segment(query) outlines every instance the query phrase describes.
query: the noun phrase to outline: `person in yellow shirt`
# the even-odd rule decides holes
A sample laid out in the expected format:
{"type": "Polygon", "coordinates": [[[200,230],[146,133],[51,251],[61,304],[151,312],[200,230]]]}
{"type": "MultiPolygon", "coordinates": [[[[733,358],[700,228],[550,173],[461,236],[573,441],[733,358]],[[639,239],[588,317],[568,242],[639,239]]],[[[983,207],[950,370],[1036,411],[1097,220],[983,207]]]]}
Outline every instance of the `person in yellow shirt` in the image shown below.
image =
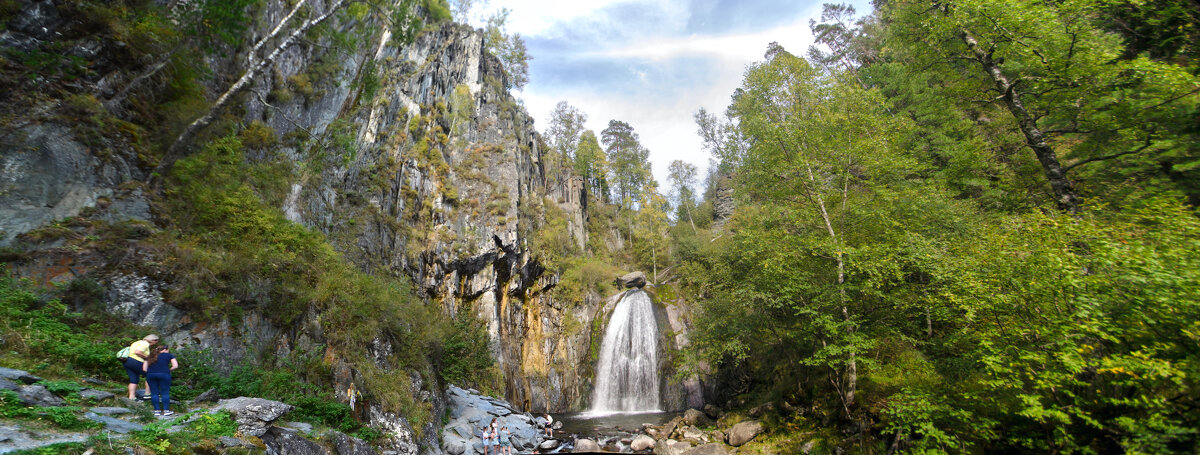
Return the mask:
{"type": "MultiPolygon", "coordinates": [[[[153,333],[140,340],[136,341],[130,345],[129,357],[125,360],[124,365],[129,378],[128,390],[130,399],[136,399],[136,391],[139,380],[144,374],[142,367],[145,360],[149,355],[151,346],[155,344],[159,341],[159,337],[153,333]]],[[[146,396],[150,397],[150,387],[147,381],[146,388],[146,396]]]]}

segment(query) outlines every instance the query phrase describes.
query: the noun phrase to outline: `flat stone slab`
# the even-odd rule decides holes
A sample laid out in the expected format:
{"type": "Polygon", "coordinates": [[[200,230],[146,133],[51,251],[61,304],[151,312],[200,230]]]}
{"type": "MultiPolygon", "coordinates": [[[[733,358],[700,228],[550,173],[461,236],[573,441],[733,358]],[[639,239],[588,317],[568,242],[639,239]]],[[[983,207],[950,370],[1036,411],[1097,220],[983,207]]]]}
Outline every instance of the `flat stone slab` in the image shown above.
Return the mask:
{"type": "Polygon", "coordinates": [[[144,429],[144,425],[111,417],[99,415],[93,412],[87,412],[84,417],[90,420],[104,424],[107,430],[115,433],[126,434],[135,431],[139,431],[144,429]]]}
{"type": "Polygon", "coordinates": [[[131,413],[134,412],[130,409],[122,407],[94,407],[89,409],[92,412],[101,415],[118,415],[131,413]]]}
{"type": "Polygon", "coordinates": [[[99,401],[110,399],[115,397],[115,394],[108,392],[99,390],[91,389],[85,389],[78,392],[78,393],[81,398],[94,400],[99,401]]]}
{"type": "Polygon", "coordinates": [[[0,367],[0,378],[7,379],[11,381],[22,382],[26,384],[33,384],[42,381],[42,378],[33,375],[27,372],[26,371],[0,367]]]}
{"type": "Polygon", "coordinates": [[[78,443],[87,441],[90,435],[86,433],[60,433],[30,432],[16,426],[0,425],[0,453],[6,453],[19,450],[28,450],[61,443],[78,443]]]}
{"type": "Polygon", "coordinates": [[[14,382],[4,378],[0,378],[0,390],[6,390],[15,391],[19,389],[21,386],[14,382]]]}
{"type": "Polygon", "coordinates": [[[282,427],[296,430],[305,433],[312,433],[313,427],[311,424],[303,422],[286,422],[277,425],[282,427]]]}

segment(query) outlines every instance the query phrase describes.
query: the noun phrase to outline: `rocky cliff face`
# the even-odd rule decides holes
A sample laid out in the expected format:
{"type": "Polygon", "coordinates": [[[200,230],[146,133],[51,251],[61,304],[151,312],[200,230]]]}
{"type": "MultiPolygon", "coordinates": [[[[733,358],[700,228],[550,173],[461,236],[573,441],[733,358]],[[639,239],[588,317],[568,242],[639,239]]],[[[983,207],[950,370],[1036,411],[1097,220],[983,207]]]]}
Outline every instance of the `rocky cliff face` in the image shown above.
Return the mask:
{"type": "MultiPolygon", "coordinates": [[[[245,125],[261,124],[275,139],[253,150],[255,161],[283,160],[293,166],[291,190],[281,207],[289,218],[326,234],[341,251],[366,270],[412,277],[424,297],[440,303],[448,314],[475,314],[487,324],[495,356],[507,380],[507,399],[526,409],[556,411],[582,408],[590,396],[592,322],[603,302],[598,295],[585,296],[583,305],[566,306],[550,296],[558,278],[545,272],[530,244],[549,215],[564,217],[572,241],[586,245],[586,196],[581,179],[547,167],[544,148],[531,119],[510,94],[499,60],[483,51],[483,36],[468,27],[447,23],[420,34],[413,44],[396,47],[385,29],[360,34],[357,47],[332,51],[323,44],[291,47],[277,62],[272,74],[255,84],[232,110],[245,125]]],[[[153,203],[139,184],[150,175],[141,149],[128,138],[103,135],[99,145],[81,138],[79,125],[60,115],[34,115],[58,110],[64,100],[50,100],[0,139],[0,247],[18,246],[32,232],[80,216],[154,229],[153,203]]],[[[172,343],[214,349],[232,364],[262,351],[308,349],[319,344],[320,334],[309,314],[299,328],[272,327],[260,314],[247,313],[236,321],[197,323],[185,312],[164,303],[160,279],[127,263],[148,257],[134,250],[121,257],[99,257],[93,252],[60,250],[54,242],[41,245],[16,265],[20,272],[46,283],[63,283],[84,275],[101,280],[111,310],[163,332],[172,343]]],[[[4,46],[29,50],[51,44],[72,22],[50,1],[26,1],[0,39],[4,46]]],[[[78,83],[103,100],[136,71],[121,66],[117,58],[105,60],[78,83]]],[[[237,51],[211,56],[210,93],[219,92],[231,75],[241,72],[237,51]]],[[[120,42],[84,39],[56,44],[99,56],[119,54],[120,42]]],[[[273,20],[286,14],[286,2],[272,0],[258,14],[273,20]]],[[[251,41],[268,30],[265,24],[247,32],[251,41]]],[[[350,24],[332,26],[338,32],[352,32],[350,24]]]]}

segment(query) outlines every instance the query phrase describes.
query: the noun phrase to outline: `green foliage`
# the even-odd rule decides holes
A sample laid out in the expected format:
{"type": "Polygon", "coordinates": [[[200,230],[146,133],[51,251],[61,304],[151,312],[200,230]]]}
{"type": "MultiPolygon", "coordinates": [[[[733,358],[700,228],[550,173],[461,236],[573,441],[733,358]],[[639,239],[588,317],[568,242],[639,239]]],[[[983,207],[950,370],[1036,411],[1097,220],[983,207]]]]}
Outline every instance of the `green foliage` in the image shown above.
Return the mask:
{"type": "Polygon", "coordinates": [[[429,23],[434,24],[441,22],[447,21],[452,19],[449,2],[446,0],[421,0],[423,9],[426,11],[429,23]]]}
{"type": "MultiPolygon", "coordinates": [[[[128,340],[137,339],[128,323],[104,314],[71,313],[59,300],[41,301],[29,287],[4,276],[0,278],[0,322],[0,339],[4,339],[6,348],[0,356],[8,365],[27,368],[34,368],[46,362],[52,365],[49,372],[119,378],[122,373],[115,368],[114,353],[128,340]]],[[[62,392],[78,390],[78,384],[68,381],[52,381],[46,385],[62,392]]]]}
{"type": "Polygon", "coordinates": [[[498,393],[503,391],[502,383],[503,379],[491,356],[485,324],[480,323],[474,316],[465,311],[460,313],[445,335],[442,344],[442,365],[439,371],[443,382],[464,387],[476,388],[487,393],[498,393]]]}
{"type": "Polygon", "coordinates": [[[56,381],[43,381],[41,384],[47,388],[50,392],[60,396],[63,395],[80,391],[83,387],[74,381],[62,380],[58,380],[56,381]]]}
{"type": "Polygon", "coordinates": [[[99,428],[102,424],[89,420],[80,418],[77,414],[82,411],[82,408],[74,406],[64,406],[60,407],[46,407],[40,408],[40,413],[43,414],[42,418],[51,422],[60,428],[67,430],[78,430],[99,428]]]}
{"type": "Polygon", "coordinates": [[[243,129],[239,135],[240,141],[247,147],[258,149],[264,149],[275,145],[277,141],[274,129],[260,121],[255,120],[243,129]]]}

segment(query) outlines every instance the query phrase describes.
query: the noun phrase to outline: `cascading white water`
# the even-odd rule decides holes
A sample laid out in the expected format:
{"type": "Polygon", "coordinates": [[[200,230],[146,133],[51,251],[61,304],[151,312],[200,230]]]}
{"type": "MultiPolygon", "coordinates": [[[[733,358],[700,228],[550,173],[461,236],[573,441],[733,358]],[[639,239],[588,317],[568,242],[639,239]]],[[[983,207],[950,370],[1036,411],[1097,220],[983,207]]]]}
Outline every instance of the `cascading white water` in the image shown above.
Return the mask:
{"type": "Polygon", "coordinates": [[[591,413],[596,414],[623,412],[636,412],[659,411],[659,394],[657,328],[650,297],[638,288],[627,292],[617,304],[612,314],[601,345],[599,362],[596,372],[596,382],[591,413]]]}

